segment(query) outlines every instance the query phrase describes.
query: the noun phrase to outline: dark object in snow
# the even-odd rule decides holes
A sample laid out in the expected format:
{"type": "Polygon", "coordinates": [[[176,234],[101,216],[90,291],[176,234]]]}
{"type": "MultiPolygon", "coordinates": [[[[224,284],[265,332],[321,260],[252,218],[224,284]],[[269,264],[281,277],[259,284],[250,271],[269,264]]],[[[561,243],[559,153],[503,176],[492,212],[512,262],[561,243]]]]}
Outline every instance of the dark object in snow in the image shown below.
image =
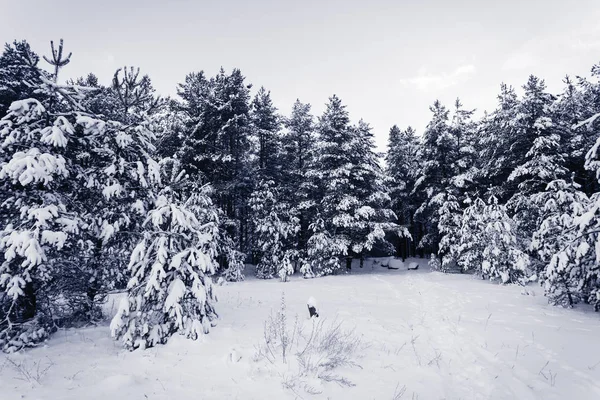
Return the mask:
{"type": "Polygon", "coordinates": [[[416,262],[410,262],[408,266],[408,270],[415,270],[419,268],[419,264],[416,262]]]}
{"type": "Polygon", "coordinates": [[[307,303],[308,308],[309,312],[310,318],[315,317],[319,318],[319,315],[317,311],[317,302],[315,298],[311,296],[308,300],[307,303]]]}

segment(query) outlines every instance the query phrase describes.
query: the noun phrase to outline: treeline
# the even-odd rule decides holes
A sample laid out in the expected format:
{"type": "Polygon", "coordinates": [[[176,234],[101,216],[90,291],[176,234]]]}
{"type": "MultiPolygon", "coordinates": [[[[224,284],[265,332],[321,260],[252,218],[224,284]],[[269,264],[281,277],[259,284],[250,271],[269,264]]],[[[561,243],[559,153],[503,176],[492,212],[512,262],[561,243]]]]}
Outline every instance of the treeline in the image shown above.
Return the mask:
{"type": "Polygon", "coordinates": [[[445,272],[473,272],[503,282],[541,281],[552,302],[569,305],[582,301],[600,307],[597,252],[597,138],[600,107],[600,67],[592,70],[593,80],[566,78],[564,93],[549,95],[542,80],[531,76],[520,98],[512,88],[502,85],[497,109],[476,122],[458,100],[451,112],[437,101],[431,108],[433,116],[422,135],[409,128],[392,127],[385,161],[376,151],[370,126],[361,120],[353,124],[343,102],[333,94],[320,117],[312,116],[311,105],[296,101],[289,116],[280,115],[265,87],[254,94],[239,69],[210,76],[201,71],[188,74],[178,86],[176,99],[158,97],[149,77],[128,66],[117,70],[111,82],[103,84],[92,74],[61,84],[61,68],[71,62],[61,40],[42,61],[24,40],[6,45],[0,61],[0,348],[8,352],[37,344],[58,328],[86,324],[101,319],[101,304],[112,289],[127,289],[127,294],[111,324],[112,334],[131,349],[163,343],[176,332],[194,339],[215,324],[213,279],[242,280],[245,262],[253,264],[258,277],[286,279],[295,272],[309,278],[345,271],[354,259],[370,255],[431,256],[431,265],[445,272]]]}
{"type": "Polygon", "coordinates": [[[585,301],[600,310],[600,249],[598,216],[600,164],[599,160],[600,64],[591,69],[591,79],[565,77],[563,93],[550,94],[541,78],[530,76],[520,97],[511,86],[501,85],[497,108],[479,120],[472,120],[472,112],[457,100],[452,111],[437,101],[431,106],[432,117],[421,138],[410,128],[403,131],[394,126],[390,131],[387,161],[392,207],[402,224],[408,226],[414,242],[405,244],[402,252],[432,254],[431,264],[445,272],[474,272],[487,279],[523,284],[539,280],[552,303],[568,306],[585,301]]]}
{"type": "Polygon", "coordinates": [[[128,295],[111,324],[112,333],[130,348],[151,346],[178,332],[193,338],[209,329],[216,319],[212,279],[243,280],[244,262],[256,263],[256,274],[262,278],[280,277],[284,281],[297,270],[307,277],[331,274],[350,266],[351,257],[363,257],[373,251],[389,254],[391,246],[386,239],[405,234],[391,210],[385,175],[376,152],[370,127],[362,121],[352,125],[344,104],[334,94],[319,119],[312,116],[310,105],[296,101],[289,117],[280,116],[267,90],[261,87],[253,97],[242,73],[236,69],[210,77],[201,72],[190,73],[178,87],[178,100],[158,97],[149,78],[130,66],[117,70],[111,83],[104,85],[93,74],[61,84],[60,70],[71,61],[61,41],[43,61],[23,40],[6,46],[0,60],[0,197],[2,225],[0,236],[0,347],[6,352],[37,344],[57,328],[93,322],[101,317],[100,306],[111,289],[127,288],[128,295]]]}

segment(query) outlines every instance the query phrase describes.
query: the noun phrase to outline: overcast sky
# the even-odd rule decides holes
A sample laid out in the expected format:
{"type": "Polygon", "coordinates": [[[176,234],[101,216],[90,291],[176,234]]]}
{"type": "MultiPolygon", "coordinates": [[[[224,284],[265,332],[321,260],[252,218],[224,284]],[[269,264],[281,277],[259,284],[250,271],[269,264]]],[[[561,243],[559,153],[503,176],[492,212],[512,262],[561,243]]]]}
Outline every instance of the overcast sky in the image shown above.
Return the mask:
{"type": "Polygon", "coordinates": [[[593,64],[600,62],[600,0],[453,0],[400,0],[288,1],[248,0],[226,1],[32,0],[0,0],[0,40],[27,39],[39,54],[48,54],[49,39],[65,38],[65,48],[73,52],[72,62],[63,71],[62,79],[94,73],[107,85],[115,69],[124,65],[136,65],[150,75],[158,92],[165,95],[175,94],[176,86],[189,72],[203,70],[209,75],[215,75],[222,65],[227,71],[237,66],[256,88],[262,85],[269,89],[278,108],[287,115],[296,98],[312,104],[315,114],[321,113],[328,97],[335,93],[347,104],[353,120],[363,119],[372,125],[380,149],[384,150],[389,126],[396,124],[403,128],[412,124],[420,133],[430,118],[428,107],[437,97],[450,107],[457,96],[469,108],[493,110],[501,81],[520,88],[531,72],[544,78],[552,91],[560,91],[564,74],[588,76],[593,64]]]}

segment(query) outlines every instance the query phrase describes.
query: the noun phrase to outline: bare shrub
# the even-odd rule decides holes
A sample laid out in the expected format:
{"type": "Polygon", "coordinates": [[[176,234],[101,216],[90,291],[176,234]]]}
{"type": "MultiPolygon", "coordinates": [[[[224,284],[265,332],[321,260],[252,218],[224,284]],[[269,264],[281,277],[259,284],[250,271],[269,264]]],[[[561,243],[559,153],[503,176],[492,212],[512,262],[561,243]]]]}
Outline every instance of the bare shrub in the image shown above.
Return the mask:
{"type": "Polygon", "coordinates": [[[302,324],[295,318],[293,324],[289,324],[286,314],[285,298],[282,294],[281,308],[276,312],[271,314],[265,323],[263,340],[257,347],[255,361],[266,360],[273,365],[282,377],[282,381],[285,387],[296,393],[296,389],[301,389],[310,394],[322,393],[319,387],[323,382],[334,382],[342,386],[355,386],[352,382],[335,371],[341,367],[360,367],[355,360],[362,347],[361,341],[354,331],[345,329],[342,323],[335,320],[330,323],[321,318],[312,318],[302,324]]]}
{"type": "Polygon", "coordinates": [[[5,363],[20,375],[16,379],[22,380],[31,383],[41,384],[41,380],[48,372],[54,364],[48,357],[46,363],[41,360],[34,361],[30,364],[23,360],[17,361],[7,356],[5,363]]]}

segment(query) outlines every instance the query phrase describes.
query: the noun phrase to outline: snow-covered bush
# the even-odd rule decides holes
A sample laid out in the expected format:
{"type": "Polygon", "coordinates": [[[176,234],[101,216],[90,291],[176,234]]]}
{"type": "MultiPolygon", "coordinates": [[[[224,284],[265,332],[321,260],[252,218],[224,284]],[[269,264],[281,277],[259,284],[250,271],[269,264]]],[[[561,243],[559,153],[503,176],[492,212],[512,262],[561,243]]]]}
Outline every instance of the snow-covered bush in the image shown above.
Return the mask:
{"type": "Polygon", "coordinates": [[[521,283],[523,278],[527,275],[530,261],[528,256],[521,247],[516,234],[516,227],[514,221],[507,215],[505,206],[498,203],[495,197],[491,196],[487,204],[478,198],[465,211],[461,232],[461,239],[458,251],[458,261],[465,271],[473,271],[480,274],[484,279],[499,280],[503,283],[521,283]]]}
{"type": "Polygon", "coordinates": [[[582,270],[577,261],[577,256],[567,254],[564,250],[570,247],[572,242],[577,239],[578,232],[574,227],[575,223],[589,207],[589,199],[584,193],[580,191],[578,185],[573,182],[569,183],[563,180],[557,180],[549,183],[545,191],[535,196],[534,199],[544,218],[537,231],[533,233],[532,249],[536,251],[539,261],[537,269],[540,283],[544,285],[546,295],[552,303],[567,306],[571,306],[581,301],[581,293],[579,287],[582,270]],[[561,256],[555,256],[560,252],[561,256]]]}
{"type": "Polygon", "coordinates": [[[428,267],[433,270],[437,271],[441,271],[442,269],[442,263],[441,263],[439,258],[436,254],[432,253],[428,262],[428,267]]]}
{"type": "Polygon", "coordinates": [[[318,216],[316,220],[309,228],[312,232],[312,236],[309,239],[307,245],[307,252],[309,261],[302,266],[301,271],[305,277],[315,277],[332,274],[338,272],[342,269],[341,257],[347,255],[348,247],[350,243],[348,239],[340,235],[332,236],[326,229],[324,220],[318,216]]]}
{"type": "MultiPolygon", "coordinates": [[[[570,228],[565,229],[560,238],[568,243],[553,255],[543,274],[545,281],[546,289],[550,299],[561,304],[570,305],[574,304],[580,299],[594,306],[596,311],[600,311],[600,192],[596,192],[589,198],[589,202],[581,196],[573,196],[573,193],[566,198],[567,208],[570,208],[571,213],[558,219],[558,222],[570,224],[570,228]]],[[[586,155],[585,169],[596,173],[596,178],[600,178],[600,137],[586,155]]],[[[597,118],[599,114],[589,119],[590,126],[597,118]]]]}
{"type": "Polygon", "coordinates": [[[285,298],[282,292],[281,306],[276,312],[272,312],[264,326],[264,338],[257,347],[255,361],[266,360],[271,368],[281,376],[284,386],[292,390],[301,389],[311,394],[321,393],[321,385],[327,382],[334,382],[343,386],[353,386],[352,382],[335,372],[337,368],[348,366],[359,366],[356,361],[362,346],[360,338],[351,330],[345,329],[341,322],[335,321],[329,322],[322,318],[312,318],[307,321],[299,321],[297,316],[291,325],[287,319],[285,298]]]}
{"type": "Polygon", "coordinates": [[[5,293],[0,304],[0,348],[6,351],[13,351],[25,346],[33,345],[47,336],[52,327],[49,312],[38,312],[45,303],[42,298],[48,299],[48,285],[61,269],[61,260],[69,252],[78,229],[78,220],[67,207],[68,201],[69,173],[65,158],[66,146],[74,131],[72,123],[63,116],[54,118],[38,100],[28,99],[15,102],[10,106],[8,115],[0,121],[0,140],[2,140],[0,177],[3,224],[0,229],[0,250],[2,254],[0,268],[0,291],[5,293]]]}
{"type": "Polygon", "coordinates": [[[217,211],[204,191],[195,192],[184,202],[177,202],[177,195],[168,186],[157,199],[144,224],[146,230],[131,255],[129,266],[131,278],[128,284],[128,296],[124,299],[111,323],[111,334],[122,341],[125,347],[130,349],[151,347],[166,342],[171,335],[178,333],[195,340],[203,333],[207,333],[217,316],[213,306],[215,299],[211,277],[217,268],[218,228],[217,211]]]}
{"type": "Polygon", "coordinates": [[[260,259],[257,265],[257,277],[262,278],[271,278],[278,276],[284,281],[294,272],[291,263],[291,259],[294,253],[291,247],[291,241],[300,229],[299,221],[291,212],[288,204],[280,200],[275,185],[274,181],[261,181],[258,187],[251,197],[249,204],[255,215],[254,223],[256,236],[257,246],[260,252],[260,259]]]}
{"type": "Polygon", "coordinates": [[[441,262],[440,267],[435,269],[445,272],[450,272],[456,269],[457,263],[457,254],[458,244],[460,240],[460,229],[462,221],[463,212],[455,196],[449,194],[445,194],[443,203],[438,211],[439,215],[438,230],[442,236],[439,245],[438,253],[441,257],[441,262]]]}

